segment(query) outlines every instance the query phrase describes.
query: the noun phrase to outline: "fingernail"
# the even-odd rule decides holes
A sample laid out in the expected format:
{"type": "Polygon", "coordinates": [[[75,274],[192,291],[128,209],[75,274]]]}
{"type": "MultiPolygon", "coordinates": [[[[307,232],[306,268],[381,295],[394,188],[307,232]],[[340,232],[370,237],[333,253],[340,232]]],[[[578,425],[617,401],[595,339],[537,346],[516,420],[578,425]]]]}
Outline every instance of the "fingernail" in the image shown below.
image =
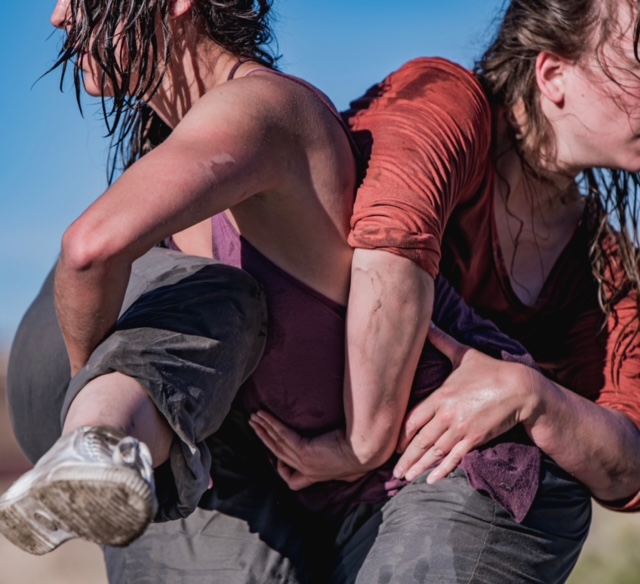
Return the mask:
{"type": "Polygon", "coordinates": [[[393,471],[393,475],[396,479],[400,479],[403,477],[404,473],[404,469],[400,466],[396,466],[393,471]]]}
{"type": "Polygon", "coordinates": [[[405,475],[405,479],[410,482],[417,476],[417,473],[415,471],[411,470],[405,475]]]}

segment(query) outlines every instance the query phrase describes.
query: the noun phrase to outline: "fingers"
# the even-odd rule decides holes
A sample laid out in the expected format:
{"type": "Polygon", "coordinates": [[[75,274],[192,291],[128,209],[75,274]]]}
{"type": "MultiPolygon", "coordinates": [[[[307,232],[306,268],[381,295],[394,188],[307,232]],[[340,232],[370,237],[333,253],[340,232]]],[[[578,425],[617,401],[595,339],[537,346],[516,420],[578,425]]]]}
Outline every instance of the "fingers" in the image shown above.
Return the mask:
{"type": "Polygon", "coordinates": [[[258,412],[251,415],[249,423],[263,443],[277,457],[276,469],[280,477],[284,480],[291,490],[296,491],[307,487],[315,483],[316,481],[304,475],[298,470],[301,466],[300,450],[303,446],[301,437],[297,433],[290,429],[277,419],[266,412],[258,412]]]}
{"type": "Polygon", "coordinates": [[[302,447],[301,443],[301,439],[295,432],[288,428],[278,420],[265,412],[259,412],[251,415],[249,422],[250,425],[265,445],[278,459],[282,459],[287,464],[294,467],[299,466],[299,452],[302,447]]]}
{"type": "Polygon", "coordinates": [[[393,473],[396,478],[405,478],[412,481],[417,475],[426,470],[446,456],[455,443],[447,435],[448,427],[435,418],[423,426],[410,442],[396,464],[393,473]]]}
{"type": "Polygon", "coordinates": [[[281,460],[277,460],[277,471],[279,475],[285,482],[292,491],[297,491],[312,485],[315,481],[306,477],[293,468],[289,466],[281,460]]]}
{"type": "Polygon", "coordinates": [[[411,481],[424,472],[435,466],[426,481],[431,484],[447,476],[459,466],[464,456],[475,447],[473,442],[465,434],[461,434],[450,428],[436,427],[432,424],[423,429],[418,433],[397,463],[393,471],[396,478],[402,478],[411,481]]]}
{"type": "Polygon", "coordinates": [[[249,424],[256,433],[260,439],[271,452],[278,457],[282,454],[280,444],[276,438],[271,432],[269,427],[259,420],[252,417],[249,421],[249,424]]]}
{"type": "Polygon", "coordinates": [[[468,347],[443,331],[432,323],[429,330],[428,339],[434,347],[448,357],[454,366],[457,367],[461,360],[468,347]]]}
{"type": "Polygon", "coordinates": [[[432,484],[446,477],[456,469],[461,463],[463,458],[471,449],[470,445],[465,441],[461,441],[454,446],[449,453],[427,477],[427,483],[432,484]]]}
{"type": "Polygon", "coordinates": [[[416,433],[423,428],[432,420],[435,415],[435,409],[432,404],[432,400],[426,398],[414,408],[407,416],[402,426],[396,451],[403,454],[413,439],[416,433]]]}

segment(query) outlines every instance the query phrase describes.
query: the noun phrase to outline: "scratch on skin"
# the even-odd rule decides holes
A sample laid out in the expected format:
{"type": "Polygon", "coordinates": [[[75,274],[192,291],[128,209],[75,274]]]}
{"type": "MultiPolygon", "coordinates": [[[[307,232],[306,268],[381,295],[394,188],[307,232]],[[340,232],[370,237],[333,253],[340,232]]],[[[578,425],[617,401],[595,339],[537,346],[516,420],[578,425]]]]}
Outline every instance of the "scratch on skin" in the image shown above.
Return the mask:
{"type": "Polygon", "coordinates": [[[216,178],[218,169],[223,166],[228,165],[232,165],[236,163],[236,161],[234,157],[228,153],[222,153],[211,156],[208,160],[205,160],[200,163],[203,168],[209,171],[214,178],[216,178]]]}
{"type": "MultiPolygon", "coordinates": [[[[382,303],[380,299],[378,298],[375,306],[373,309],[373,314],[376,314],[382,307],[382,303]]],[[[379,277],[371,277],[371,285],[373,290],[375,288],[375,284],[379,281],[379,277]]]]}
{"type": "Polygon", "coordinates": [[[230,163],[234,163],[237,161],[230,154],[226,153],[216,155],[211,158],[211,162],[217,165],[221,165],[230,163]]]}
{"type": "MultiPolygon", "coordinates": [[[[360,345],[360,358],[367,362],[371,361],[369,353],[372,349],[370,346],[377,338],[380,329],[382,325],[378,316],[381,312],[382,308],[382,301],[379,296],[375,299],[375,303],[372,308],[369,319],[366,325],[367,332],[365,338],[365,342],[360,345]]],[[[379,278],[378,273],[370,277],[371,289],[376,289],[376,284],[379,283],[379,278]]]]}

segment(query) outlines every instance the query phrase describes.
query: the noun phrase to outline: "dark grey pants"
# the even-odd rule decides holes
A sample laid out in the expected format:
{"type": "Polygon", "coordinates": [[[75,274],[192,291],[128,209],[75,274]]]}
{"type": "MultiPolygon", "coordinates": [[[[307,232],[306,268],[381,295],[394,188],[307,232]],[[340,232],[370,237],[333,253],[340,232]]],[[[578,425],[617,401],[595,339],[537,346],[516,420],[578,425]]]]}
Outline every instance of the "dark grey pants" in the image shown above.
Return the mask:
{"type": "Polygon", "coordinates": [[[191,514],[208,485],[211,456],[205,440],[217,430],[227,415],[240,386],[260,361],[266,337],[266,305],[261,286],[245,272],[223,264],[161,248],[154,248],[134,263],[121,315],[113,333],[98,347],[85,367],[70,381],[68,360],[55,313],[53,294],[53,270],[21,323],[11,350],[8,373],[8,402],[17,440],[29,458],[34,461],[50,448],[61,432],[62,422],[71,401],[87,382],[101,375],[116,371],[135,378],[144,385],[161,413],[165,416],[176,435],[171,451],[170,464],[177,481],[176,500],[162,497],[158,520],[173,519],[191,514]]]}
{"type": "Polygon", "coordinates": [[[320,518],[300,509],[267,469],[261,477],[244,466],[231,478],[244,488],[214,488],[196,512],[184,520],[153,524],[142,537],[125,550],[106,550],[107,564],[111,583],[143,584],[159,582],[170,584],[307,584],[520,584],[564,584],[574,567],[588,533],[592,506],[586,489],[562,471],[550,459],[543,460],[540,492],[527,518],[519,525],[496,501],[472,488],[462,470],[431,486],[421,477],[384,504],[362,504],[338,526],[326,526],[320,518]]]}
{"type": "Polygon", "coordinates": [[[23,320],[11,351],[8,385],[14,431],[25,452],[35,462],[61,434],[60,416],[74,395],[90,379],[110,371],[120,371],[140,380],[177,433],[170,463],[157,470],[156,477],[162,511],[158,519],[179,519],[152,524],[143,536],[126,549],[105,549],[108,575],[112,584],[164,583],[168,584],[375,583],[563,583],[575,562],[588,531],[590,502],[587,491],[548,460],[543,467],[542,487],[531,514],[519,525],[488,496],[473,490],[461,470],[432,487],[418,480],[385,504],[363,505],[341,525],[330,526],[301,508],[267,461],[263,448],[247,424],[243,410],[233,402],[239,386],[256,365],[264,344],[265,308],[259,286],[243,272],[206,260],[155,248],[135,264],[123,311],[115,333],[99,347],[84,370],[69,384],[68,362],[54,311],[51,275],[23,320]],[[217,485],[206,491],[210,466],[217,485]]]}
{"type": "Polygon", "coordinates": [[[161,504],[157,521],[129,548],[104,550],[110,583],[267,583],[307,584],[317,572],[313,558],[323,556],[314,542],[318,529],[307,529],[312,519],[299,507],[266,458],[264,448],[248,425],[243,410],[234,402],[240,387],[256,366],[264,348],[266,329],[266,308],[262,287],[245,272],[219,263],[156,247],[134,264],[121,315],[113,334],[97,348],[86,367],[70,382],[67,355],[55,313],[53,291],[53,270],[22,320],[12,346],[8,374],[8,399],[14,433],[31,462],[37,461],[60,436],[64,414],[74,396],[90,379],[116,370],[140,380],[176,433],[169,463],[156,470],[156,486],[161,504]],[[209,476],[216,476],[216,486],[208,491],[209,476]]]}
{"type": "Polygon", "coordinates": [[[366,584],[382,582],[397,584],[427,583],[432,584],[560,584],[566,581],[574,567],[588,533],[591,517],[591,499],[586,489],[545,456],[542,464],[540,489],[532,509],[520,525],[504,509],[487,495],[472,489],[463,470],[458,469],[447,478],[432,485],[425,484],[426,473],[383,505],[361,505],[343,524],[336,540],[336,565],[331,582],[335,584],[366,584]]]}

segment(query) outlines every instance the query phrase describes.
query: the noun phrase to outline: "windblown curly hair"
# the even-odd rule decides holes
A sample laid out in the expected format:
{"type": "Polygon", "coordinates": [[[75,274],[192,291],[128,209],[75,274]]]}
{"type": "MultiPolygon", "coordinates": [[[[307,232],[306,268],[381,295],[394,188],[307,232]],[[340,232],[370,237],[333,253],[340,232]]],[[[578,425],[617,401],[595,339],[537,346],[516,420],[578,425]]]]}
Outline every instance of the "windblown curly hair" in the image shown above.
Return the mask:
{"type": "MultiPolygon", "coordinates": [[[[524,132],[512,134],[514,144],[528,172],[543,178],[545,162],[555,157],[555,136],[541,108],[535,68],[537,55],[544,50],[577,62],[584,57],[587,50],[594,50],[600,67],[611,79],[615,79],[603,56],[603,46],[615,34],[621,32],[618,22],[619,9],[626,3],[636,17],[634,28],[635,56],[639,63],[639,2],[631,0],[513,0],[508,4],[494,40],[476,65],[475,70],[494,104],[503,107],[513,122],[516,109],[523,111],[526,122],[524,132]]],[[[592,168],[585,171],[579,178],[580,190],[588,196],[589,217],[594,223],[594,234],[591,249],[593,272],[599,287],[599,301],[605,315],[611,314],[621,297],[634,290],[640,306],[639,240],[638,235],[640,175],[613,169],[592,168]],[[621,262],[625,278],[612,278],[611,261],[621,262]],[[616,240],[620,255],[614,260],[610,254],[612,237],[616,240]]],[[[624,334],[618,338],[626,338],[625,345],[614,348],[625,351],[634,339],[624,334]]]]}

